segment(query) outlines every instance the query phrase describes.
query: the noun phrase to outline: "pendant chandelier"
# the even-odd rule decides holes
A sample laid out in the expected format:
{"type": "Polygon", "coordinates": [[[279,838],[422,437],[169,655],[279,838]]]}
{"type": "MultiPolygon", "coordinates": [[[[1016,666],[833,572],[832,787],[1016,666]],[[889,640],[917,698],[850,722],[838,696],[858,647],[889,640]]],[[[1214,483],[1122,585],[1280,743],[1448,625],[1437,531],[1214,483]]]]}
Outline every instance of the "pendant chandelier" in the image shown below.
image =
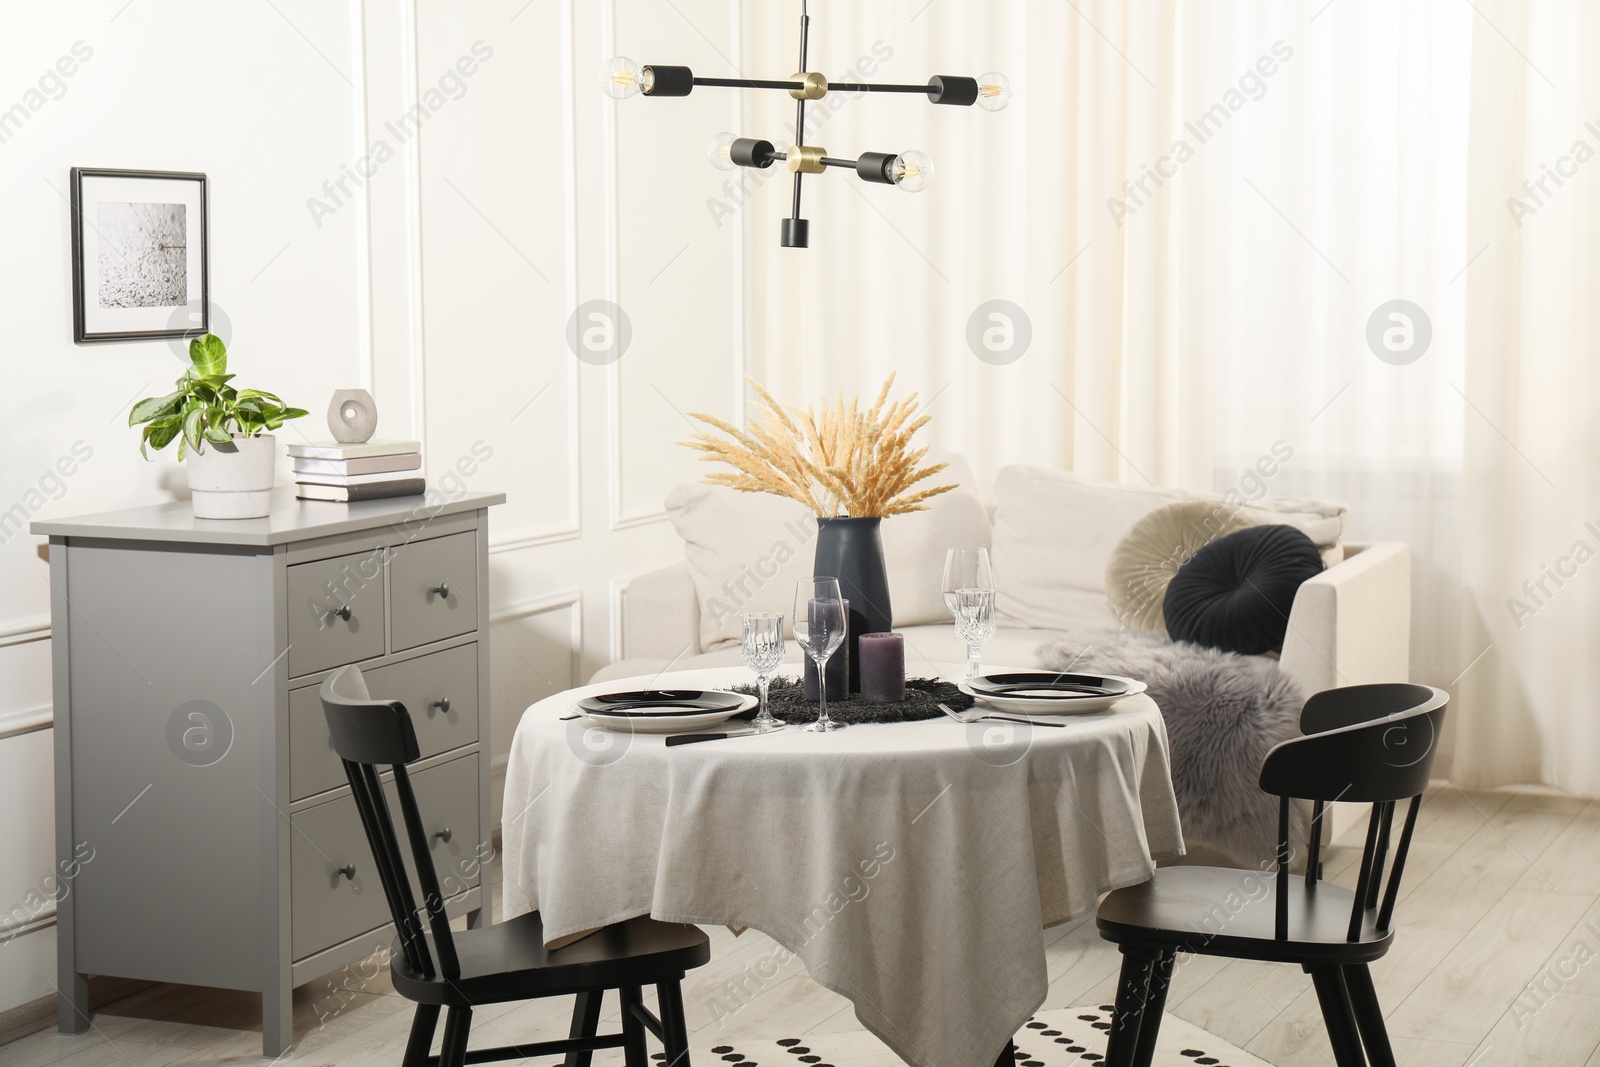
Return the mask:
{"type": "Polygon", "coordinates": [[[698,77],[687,66],[640,65],[625,57],[616,57],[603,66],[599,76],[603,90],[618,101],[641,93],[647,97],[684,97],[698,86],[783,90],[796,100],[795,145],[783,149],[766,140],[721,133],[711,141],[707,151],[712,164],[727,171],[738,167],[765,169],[782,160],[794,177],[791,216],[782,220],[780,243],[784,247],[809,247],[809,221],[800,217],[802,177],[832,168],[851,169],[862,181],[896,186],[908,192],[920,192],[933,182],[934,164],[924,151],[864,152],[855,159],[831,157],[822,146],[804,144],[806,104],[834,92],[925,94],[932,104],[977,106],[989,112],[1004,109],[1013,98],[1009,78],[995,71],[976,77],[939,75],[922,84],[831,83],[823,74],[806,70],[810,18],[803,0],[799,38],[799,72],[784,80],[698,77]]]}

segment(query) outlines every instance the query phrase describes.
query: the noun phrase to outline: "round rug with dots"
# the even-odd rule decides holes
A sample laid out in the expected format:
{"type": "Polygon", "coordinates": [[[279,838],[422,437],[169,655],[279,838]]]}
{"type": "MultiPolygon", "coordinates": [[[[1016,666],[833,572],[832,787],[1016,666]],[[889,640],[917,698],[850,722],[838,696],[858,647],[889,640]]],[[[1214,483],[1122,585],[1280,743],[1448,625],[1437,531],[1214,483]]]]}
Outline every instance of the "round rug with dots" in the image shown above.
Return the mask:
{"type": "MultiPolygon", "coordinates": [[[[815,1035],[721,1041],[697,1036],[692,1055],[695,1063],[747,1067],[903,1067],[902,1062],[875,1037],[862,1029],[815,1035]]],[[[1102,1062],[1111,1015],[1110,1004],[1040,1011],[1016,1034],[1017,1063],[1023,1067],[1091,1067],[1102,1062]]],[[[1271,1067],[1266,1062],[1169,1012],[1164,1015],[1153,1067],[1271,1067]]]]}

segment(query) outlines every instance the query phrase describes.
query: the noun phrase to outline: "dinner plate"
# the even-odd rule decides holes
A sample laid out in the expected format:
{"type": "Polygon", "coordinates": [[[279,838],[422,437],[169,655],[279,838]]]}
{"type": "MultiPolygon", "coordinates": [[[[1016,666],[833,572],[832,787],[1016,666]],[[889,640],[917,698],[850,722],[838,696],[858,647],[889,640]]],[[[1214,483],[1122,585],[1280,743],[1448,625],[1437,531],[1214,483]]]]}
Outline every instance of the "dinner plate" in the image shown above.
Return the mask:
{"type": "Polygon", "coordinates": [[[575,707],[591,724],[614,731],[645,733],[669,733],[690,731],[720,724],[735,716],[756,706],[757,698],[752,695],[713,691],[683,690],[664,690],[599,694],[576,701],[575,707]]]}
{"type": "Polygon", "coordinates": [[[974,690],[997,695],[1035,695],[1063,699],[1072,699],[1088,696],[1113,696],[1125,694],[1134,683],[1132,679],[1121,677],[1047,671],[1032,670],[981,674],[969,683],[974,690]]]}
{"type": "Polygon", "coordinates": [[[959,688],[983,704],[1006,712],[1045,715],[1087,714],[1104,710],[1119,700],[1145,692],[1144,682],[1125,677],[1066,674],[1053,672],[1011,672],[981,676],[972,684],[960,683],[959,688]]]}

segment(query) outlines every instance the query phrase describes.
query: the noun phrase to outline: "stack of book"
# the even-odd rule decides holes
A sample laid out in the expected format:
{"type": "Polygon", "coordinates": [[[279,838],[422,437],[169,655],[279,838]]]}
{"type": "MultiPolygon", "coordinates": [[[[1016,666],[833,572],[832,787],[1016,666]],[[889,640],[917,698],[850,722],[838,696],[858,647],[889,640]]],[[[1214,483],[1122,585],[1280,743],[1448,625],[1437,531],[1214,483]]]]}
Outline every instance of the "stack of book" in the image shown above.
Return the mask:
{"type": "Polygon", "coordinates": [[[288,445],[296,476],[297,497],[301,499],[347,502],[420,494],[426,489],[421,470],[420,441],[372,441],[355,444],[323,442],[288,445]]]}

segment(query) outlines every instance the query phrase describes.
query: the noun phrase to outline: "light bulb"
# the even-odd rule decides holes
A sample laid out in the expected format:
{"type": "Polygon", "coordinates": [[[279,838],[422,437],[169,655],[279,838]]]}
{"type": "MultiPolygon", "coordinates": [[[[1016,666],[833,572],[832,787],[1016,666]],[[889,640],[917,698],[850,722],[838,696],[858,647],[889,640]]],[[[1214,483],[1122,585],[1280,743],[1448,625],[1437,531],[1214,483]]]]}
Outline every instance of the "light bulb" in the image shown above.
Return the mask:
{"type": "Polygon", "coordinates": [[[613,58],[603,65],[598,73],[602,90],[610,97],[620,100],[636,95],[641,89],[648,87],[649,77],[636,62],[626,57],[620,56],[613,58]]]}
{"type": "Polygon", "coordinates": [[[908,192],[919,192],[927,188],[932,183],[934,176],[934,168],[933,161],[926,153],[916,150],[900,153],[889,166],[888,175],[899,188],[908,192]]]}
{"type": "Polygon", "coordinates": [[[1003,110],[1012,100],[1013,92],[1009,78],[1000,72],[989,72],[978,76],[979,90],[977,104],[982,109],[992,112],[1003,110]]]}
{"type": "Polygon", "coordinates": [[[721,132],[713,137],[707,147],[707,156],[712,165],[719,170],[728,171],[736,169],[736,165],[731,158],[731,147],[736,138],[734,134],[729,132],[721,132]]]}

